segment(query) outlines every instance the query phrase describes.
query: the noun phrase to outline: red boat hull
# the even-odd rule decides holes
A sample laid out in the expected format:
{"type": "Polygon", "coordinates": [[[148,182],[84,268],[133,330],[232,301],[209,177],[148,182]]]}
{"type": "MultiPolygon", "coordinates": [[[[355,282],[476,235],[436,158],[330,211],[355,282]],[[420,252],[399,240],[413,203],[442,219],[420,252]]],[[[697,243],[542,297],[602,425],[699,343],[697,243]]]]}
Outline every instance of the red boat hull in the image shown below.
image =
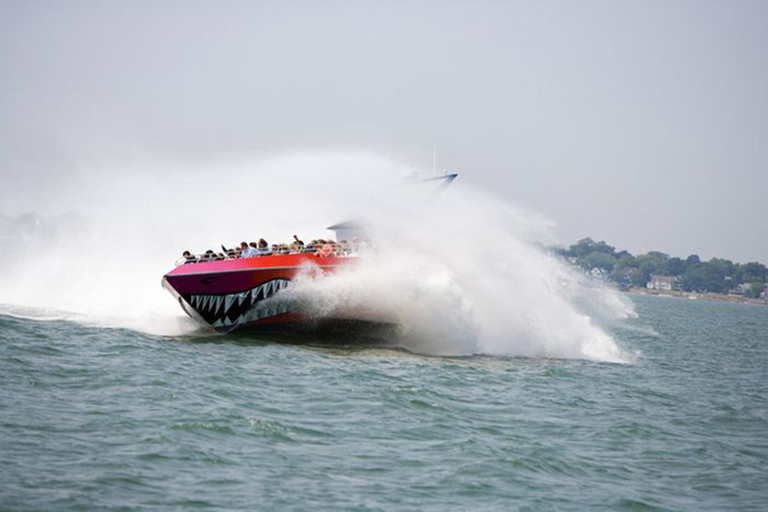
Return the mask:
{"type": "Polygon", "coordinates": [[[180,265],[164,276],[162,284],[178,301],[185,312],[201,324],[221,332],[226,332],[238,329],[258,327],[271,327],[312,322],[300,312],[300,306],[282,292],[301,270],[307,270],[324,273],[332,272],[341,267],[354,264],[357,257],[319,257],[311,253],[301,253],[194,263],[180,265]]]}

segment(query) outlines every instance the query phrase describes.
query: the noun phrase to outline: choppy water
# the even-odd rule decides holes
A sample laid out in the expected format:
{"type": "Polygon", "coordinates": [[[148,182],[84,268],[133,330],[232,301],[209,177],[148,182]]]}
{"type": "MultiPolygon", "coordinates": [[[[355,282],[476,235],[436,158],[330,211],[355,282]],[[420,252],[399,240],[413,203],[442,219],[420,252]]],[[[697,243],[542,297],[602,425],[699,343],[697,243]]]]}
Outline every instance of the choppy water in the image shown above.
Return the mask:
{"type": "Polygon", "coordinates": [[[624,348],[643,352],[632,365],[565,360],[489,358],[437,358],[373,348],[307,346],[235,336],[154,337],[128,330],[96,328],[63,321],[38,321],[0,315],[0,508],[45,510],[282,509],[575,509],[766,510],[768,490],[768,308],[638,296],[639,319],[613,332],[624,348]]]}

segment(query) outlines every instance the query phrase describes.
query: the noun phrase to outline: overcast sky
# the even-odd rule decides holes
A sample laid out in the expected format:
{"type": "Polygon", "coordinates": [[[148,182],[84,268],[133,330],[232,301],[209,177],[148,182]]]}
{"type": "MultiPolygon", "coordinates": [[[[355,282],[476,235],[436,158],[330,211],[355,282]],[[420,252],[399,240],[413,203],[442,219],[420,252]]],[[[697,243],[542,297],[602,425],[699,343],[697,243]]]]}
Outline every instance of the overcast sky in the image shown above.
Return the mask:
{"type": "Polygon", "coordinates": [[[559,240],[569,243],[588,235],[637,253],[655,249],[683,256],[690,254],[768,261],[768,2],[743,0],[533,1],[352,2],[244,1],[0,1],[0,213],[12,214],[54,206],[57,187],[77,177],[80,162],[158,158],[194,163],[257,153],[277,154],[298,149],[370,151],[429,168],[435,142],[441,165],[462,172],[461,178],[555,219],[559,240]]]}

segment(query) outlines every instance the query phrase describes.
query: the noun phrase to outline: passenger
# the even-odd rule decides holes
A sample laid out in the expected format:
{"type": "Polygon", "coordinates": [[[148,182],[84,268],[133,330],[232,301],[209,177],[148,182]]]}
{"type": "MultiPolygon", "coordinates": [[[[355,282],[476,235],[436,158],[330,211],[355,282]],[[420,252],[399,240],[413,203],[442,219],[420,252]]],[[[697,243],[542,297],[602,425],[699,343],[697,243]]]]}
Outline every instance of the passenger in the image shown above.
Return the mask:
{"type": "Polygon", "coordinates": [[[242,242],[240,248],[240,258],[249,258],[253,257],[258,256],[259,252],[257,248],[257,244],[253,243],[252,242],[250,247],[246,242],[242,242]]]}
{"type": "Polygon", "coordinates": [[[289,254],[290,250],[288,244],[282,243],[281,243],[279,247],[279,254],[289,254]]]}
{"type": "Polygon", "coordinates": [[[289,246],[289,254],[298,254],[302,252],[302,247],[296,242],[292,242],[289,246]]]}
{"type": "Polygon", "coordinates": [[[190,251],[187,250],[183,252],[183,256],[185,260],[183,264],[195,263],[199,260],[193,255],[192,255],[190,251]]]}
{"type": "Polygon", "coordinates": [[[318,246],[317,250],[316,255],[323,258],[331,256],[334,254],[334,248],[332,243],[325,243],[320,246],[318,246]]]}
{"type": "Polygon", "coordinates": [[[296,244],[301,248],[303,248],[305,244],[304,243],[304,242],[297,237],[298,236],[294,234],[293,237],[295,245],[296,244]]]}
{"type": "Polygon", "coordinates": [[[267,242],[265,239],[261,238],[258,243],[258,249],[261,256],[268,256],[272,254],[272,251],[271,251],[267,242]]]}
{"type": "Polygon", "coordinates": [[[227,259],[225,255],[223,253],[219,253],[217,254],[216,255],[215,260],[220,261],[227,259]]]}
{"type": "Polygon", "coordinates": [[[271,254],[275,254],[273,255],[279,254],[279,249],[280,249],[278,244],[272,244],[271,247],[271,254]]]}
{"type": "Polygon", "coordinates": [[[207,250],[200,260],[205,261],[211,261],[215,260],[215,253],[211,250],[207,250]]]}

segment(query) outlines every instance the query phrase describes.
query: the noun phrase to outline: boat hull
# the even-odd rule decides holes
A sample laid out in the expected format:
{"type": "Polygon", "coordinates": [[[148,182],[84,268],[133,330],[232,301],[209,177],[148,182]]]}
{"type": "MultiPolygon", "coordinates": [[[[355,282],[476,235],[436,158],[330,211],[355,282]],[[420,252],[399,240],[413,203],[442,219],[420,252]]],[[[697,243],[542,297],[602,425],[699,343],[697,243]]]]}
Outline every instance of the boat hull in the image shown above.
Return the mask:
{"type": "MultiPolygon", "coordinates": [[[[355,264],[357,258],[331,256],[323,258],[310,253],[302,253],[195,263],[180,265],[163,277],[162,284],[176,299],[187,314],[203,326],[222,332],[250,328],[280,328],[312,325],[315,321],[302,313],[300,304],[288,293],[282,293],[300,272],[311,272],[319,275],[334,272],[339,268],[355,264]]],[[[325,318],[323,323],[335,320],[366,320],[345,318],[325,318]]]]}

